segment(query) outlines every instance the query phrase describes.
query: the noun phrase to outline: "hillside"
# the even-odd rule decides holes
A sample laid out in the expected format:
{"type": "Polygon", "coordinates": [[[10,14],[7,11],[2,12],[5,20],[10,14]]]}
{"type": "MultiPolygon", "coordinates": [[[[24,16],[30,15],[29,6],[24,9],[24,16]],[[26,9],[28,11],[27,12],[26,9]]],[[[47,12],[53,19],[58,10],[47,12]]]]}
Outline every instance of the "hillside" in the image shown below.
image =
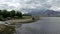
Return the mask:
{"type": "Polygon", "coordinates": [[[27,14],[35,15],[39,16],[37,15],[42,16],[54,17],[59,17],[60,16],[60,12],[58,11],[48,10],[42,11],[44,10],[40,11],[42,10],[33,10],[27,14]]]}

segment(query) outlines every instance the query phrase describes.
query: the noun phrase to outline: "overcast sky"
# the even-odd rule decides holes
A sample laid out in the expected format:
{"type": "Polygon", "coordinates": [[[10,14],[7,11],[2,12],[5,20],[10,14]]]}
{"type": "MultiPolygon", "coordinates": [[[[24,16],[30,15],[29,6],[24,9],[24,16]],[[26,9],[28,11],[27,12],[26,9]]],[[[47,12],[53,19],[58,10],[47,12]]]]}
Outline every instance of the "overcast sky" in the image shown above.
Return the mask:
{"type": "Polygon", "coordinates": [[[57,10],[59,11],[60,9],[60,0],[0,0],[0,9],[5,9],[10,10],[14,9],[12,10],[18,10],[23,8],[28,9],[43,9],[44,7],[44,9],[57,10]]]}

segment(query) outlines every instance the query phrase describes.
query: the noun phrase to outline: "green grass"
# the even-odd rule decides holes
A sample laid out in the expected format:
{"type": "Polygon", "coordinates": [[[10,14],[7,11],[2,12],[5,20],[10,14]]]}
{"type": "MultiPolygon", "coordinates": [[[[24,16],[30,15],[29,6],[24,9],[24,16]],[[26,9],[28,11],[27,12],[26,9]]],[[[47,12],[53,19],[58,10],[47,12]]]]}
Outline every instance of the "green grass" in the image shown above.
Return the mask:
{"type": "Polygon", "coordinates": [[[31,18],[31,16],[23,16],[23,19],[27,19],[31,18]]]}

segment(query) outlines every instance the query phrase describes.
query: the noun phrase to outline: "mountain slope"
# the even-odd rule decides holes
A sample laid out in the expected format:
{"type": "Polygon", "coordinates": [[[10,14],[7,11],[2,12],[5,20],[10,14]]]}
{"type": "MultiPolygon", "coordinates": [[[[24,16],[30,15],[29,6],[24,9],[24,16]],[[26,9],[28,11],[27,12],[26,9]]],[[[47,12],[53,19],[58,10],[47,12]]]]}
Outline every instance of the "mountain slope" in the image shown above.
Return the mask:
{"type": "Polygon", "coordinates": [[[42,11],[44,10],[40,11],[42,10],[33,10],[27,14],[35,15],[44,16],[50,16],[48,17],[52,16],[56,16],[56,17],[60,16],[60,12],[58,11],[48,10],[42,11]]]}

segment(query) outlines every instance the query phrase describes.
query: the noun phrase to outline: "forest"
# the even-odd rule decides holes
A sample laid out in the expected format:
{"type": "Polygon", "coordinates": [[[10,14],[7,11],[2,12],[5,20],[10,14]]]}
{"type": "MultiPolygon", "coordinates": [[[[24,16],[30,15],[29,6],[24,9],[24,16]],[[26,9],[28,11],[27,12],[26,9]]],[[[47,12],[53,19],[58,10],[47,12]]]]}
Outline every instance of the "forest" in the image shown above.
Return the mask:
{"type": "Polygon", "coordinates": [[[15,19],[23,18],[23,16],[32,16],[27,14],[22,14],[22,12],[20,11],[10,10],[12,11],[4,10],[0,10],[0,21],[4,20],[15,19]]]}

